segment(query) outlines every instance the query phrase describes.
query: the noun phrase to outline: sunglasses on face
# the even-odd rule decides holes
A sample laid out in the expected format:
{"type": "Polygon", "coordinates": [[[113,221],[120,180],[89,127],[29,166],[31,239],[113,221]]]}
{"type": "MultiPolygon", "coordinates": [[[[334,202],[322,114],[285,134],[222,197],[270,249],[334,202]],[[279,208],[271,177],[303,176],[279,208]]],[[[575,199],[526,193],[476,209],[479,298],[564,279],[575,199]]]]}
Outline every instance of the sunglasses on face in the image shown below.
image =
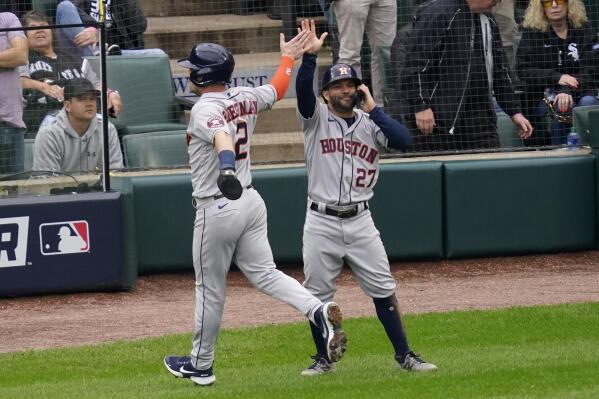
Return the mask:
{"type": "Polygon", "coordinates": [[[542,4],[545,9],[549,9],[553,7],[553,3],[555,2],[558,6],[567,4],[568,1],[566,0],[542,0],[542,4]]]}

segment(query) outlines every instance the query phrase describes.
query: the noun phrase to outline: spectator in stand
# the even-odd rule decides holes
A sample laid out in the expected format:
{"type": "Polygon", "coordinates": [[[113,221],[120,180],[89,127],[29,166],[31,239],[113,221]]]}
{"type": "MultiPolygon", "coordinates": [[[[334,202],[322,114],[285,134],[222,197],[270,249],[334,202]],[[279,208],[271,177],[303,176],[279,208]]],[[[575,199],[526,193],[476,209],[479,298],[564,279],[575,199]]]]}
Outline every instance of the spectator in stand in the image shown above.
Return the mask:
{"type": "Polygon", "coordinates": [[[32,5],[31,0],[0,0],[0,13],[9,12],[15,14],[19,18],[28,11],[32,9],[32,5]]]}
{"type": "Polygon", "coordinates": [[[517,68],[520,79],[525,83],[527,111],[538,120],[543,117],[553,108],[553,119],[551,125],[551,145],[564,144],[571,125],[567,120],[574,106],[597,105],[597,83],[593,76],[594,66],[593,46],[596,41],[596,36],[588,20],[583,2],[579,0],[532,0],[527,8],[523,25],[525,29],[517,53],[517,68]]]}
{"type": "MultiPolygon", "coordinates": [[[[24,91],[26,102],[25,118],[29,132],[37,132],[38,128],[49,121],[62,109],[63,93],[63,88],[67,80],[84,77],[90,81],[97,90],[101,90],[101,82],[87,60],[62,48],[54,49],[53,42],[53,31],[49,29],[27,30],[27,36],[30,52],[28,67],[21,68],[21,81],[24,91]]],[[[30,11],[23,16],[22,23],[24,27],[49,27],[49,19],[43,14],[36,11],[30,11]]],[[[119,92],[112,90],[108,90],[108,108],[114,116],[119,114],[122,107],[119,92]]]]}
{"type": "Polygon", "coordinates": [[[339,36],[339,56],[338,63],[350,64],[362,78],[360,54],[363,42],[364,31],[366,31],[371,51],[371,60],[370,64],[373,95],[377,106],[383,107],[383,89],[381,81],[381,71],[383,67],[379,54],[379,48],[390,48],[396,35],[397,15],[397,0],[359,0],[355,1],[336,1],[332,3],[337,21],[339,36]]]}
{"type": "Polygon", "coordinates": [[[518,28],[515,19],[515,11],[514,0],[502,0],[493,8],[492,13],[497,23],[499,30],[504,51],[508,61],[509,70],[512,76],[515,76],[515,66],[514,41],[518,28]]]}
{"type": "Polygon", "coordinates": [[[327,22],[328,28],[328,37],[331,44],[332,64],[337,64],[339,57],[339,33],[336,18],[332,4],[334,0],[319,0],[319,4],[325,18],[327,22]]]}
{"type": "Polygon", "coordinates": [[[410,36],[406,60],[401,79],[401,87],[405,94],[410,113],[407,123],[413,130],[414,151],[448,151],[499,147],[499,137],[497,131],[497,120],[493,103],[493,94],[497,98],[499,105],[511,118],[522,138],[530,137],[533,129],[529,122],[522,114],[514,97],[514,90],[503,50],[498,28],[493,17],[489,13],[496,4],[496,0],[437,0],[421,8],[416,16],[410,36]]]}
{"type": "MultiPolygon", "coordinates": [[[[33,170],[41,172],[72,173],[85,173],[101,170],[103,161],[102,142],[103,138],[101,117],[97,113],[97,100],[100,92],[96,90],[90,81],[84,78],[75,78],[66,81],[64,89],[64,107],[57,115],[53,122],[40,128],[33,145],[33,170]]],[[[114,125],[109,124],[109,138],[108,146],[111,169],[123,169],[123,163],[118,136],[114,125]]]]}
{"type": "MultiPolygon", "coordinates": [[[[120,54],[120,50],[139,50],[145,47],[143,35],[147,26],[147,20],[139,5],[138,0],[121,0],[113,2],[108,0],[104,3],[100,0],[63,0],[58,4],[56,12],[56,24],[78,24],[90,22],[99,22],[101,13],[100,5],[105,4],[104,12],[107,31],[108,54],[113,55],[120,54]]],[[[70,47],[74,45],[81,49],[82,55],[88,56],[97,53],[96,44],[99,39],[99,33],[94,27],[76,27],[61,29],[57,38],[61,47],[70,47]]]]}
{"type": "MultiPolygon", "coordinates": [[[[25,126],[23,119],[22,91],[17,68],[22,65],[27,64],[27,58],[28,50],[26,37],[23,31],[0,31],[0,165],[0,173],[18,173],[24,170],[24,134],[25,126]]],[[[3,11],[0,15],[0,29],[20,28],[21,24],[14,14],[3,11]]]]}

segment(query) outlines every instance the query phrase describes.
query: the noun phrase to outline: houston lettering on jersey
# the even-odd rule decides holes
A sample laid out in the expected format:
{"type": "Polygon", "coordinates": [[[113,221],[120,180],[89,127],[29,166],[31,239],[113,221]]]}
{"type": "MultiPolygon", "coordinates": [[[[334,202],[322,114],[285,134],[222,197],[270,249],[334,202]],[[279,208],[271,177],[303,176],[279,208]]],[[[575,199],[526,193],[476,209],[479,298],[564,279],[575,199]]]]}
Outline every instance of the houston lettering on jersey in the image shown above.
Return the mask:
{"type": "Polygon", "coordinates": [[[224,110],[223,115],[226,121],[229,122],[239,117],[250,114],[258,114],[258,105],[257,101],[253,100],[244,100],[236,103],[228,107],[224,110]]]}
{"type": "Polygon", "coordinates": [[[339,152],[344,152],[353,156],[357,156],[360,158],[365,160],[371,164],[374,163],[378,154],[378,150],[358,141],[348,140],[341,138],[320,139],[320,141],[322,154],[327,154],[339,152]]]}

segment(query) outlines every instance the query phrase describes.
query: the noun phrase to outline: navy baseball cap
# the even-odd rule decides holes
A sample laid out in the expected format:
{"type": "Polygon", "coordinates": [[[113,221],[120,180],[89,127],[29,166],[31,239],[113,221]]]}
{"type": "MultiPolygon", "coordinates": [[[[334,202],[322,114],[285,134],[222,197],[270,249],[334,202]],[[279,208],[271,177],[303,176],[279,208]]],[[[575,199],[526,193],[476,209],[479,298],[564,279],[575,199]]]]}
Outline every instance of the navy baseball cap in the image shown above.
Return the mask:
{"type": "Polygon", "coordinates": [[[69,100],[73,97],[77,97],[83,94],[90,93],[100,96],[100,91],[95,89],[95,88],[90,81],[84,78],[76,78],[65,81],[64,89],[64,100],[69,100]]]}

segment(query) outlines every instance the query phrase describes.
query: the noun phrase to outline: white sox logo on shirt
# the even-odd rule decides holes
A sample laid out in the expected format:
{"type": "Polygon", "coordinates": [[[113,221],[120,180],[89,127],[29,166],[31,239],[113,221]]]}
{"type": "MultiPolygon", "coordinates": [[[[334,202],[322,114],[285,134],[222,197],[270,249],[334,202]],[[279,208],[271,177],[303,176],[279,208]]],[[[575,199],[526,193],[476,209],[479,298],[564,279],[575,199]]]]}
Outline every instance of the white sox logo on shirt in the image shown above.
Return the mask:
{"type": "Polygon", "coordinates": [[[218,117],[210,117],[207,121],[207,127],[210,128],[220,128],[225,126],[225,123],[222,118],[218,117]]]}
{"type": "Polygon", "coordinates": [[[339,152],[344,152],[353,156],[357,156],[373,165],[378,155],[378,150],[358,141],[344,140],[341,138],[320,139],[320,141],[322,154],[327,154],[339,152]]]}
{"type": "Polygon", "coordinates": [[[575,61],[579,61],[579,54],[576,43],[570,43],[568,46],[568,51],[569,49],[568,55],[572,57],[575,61]]]}

